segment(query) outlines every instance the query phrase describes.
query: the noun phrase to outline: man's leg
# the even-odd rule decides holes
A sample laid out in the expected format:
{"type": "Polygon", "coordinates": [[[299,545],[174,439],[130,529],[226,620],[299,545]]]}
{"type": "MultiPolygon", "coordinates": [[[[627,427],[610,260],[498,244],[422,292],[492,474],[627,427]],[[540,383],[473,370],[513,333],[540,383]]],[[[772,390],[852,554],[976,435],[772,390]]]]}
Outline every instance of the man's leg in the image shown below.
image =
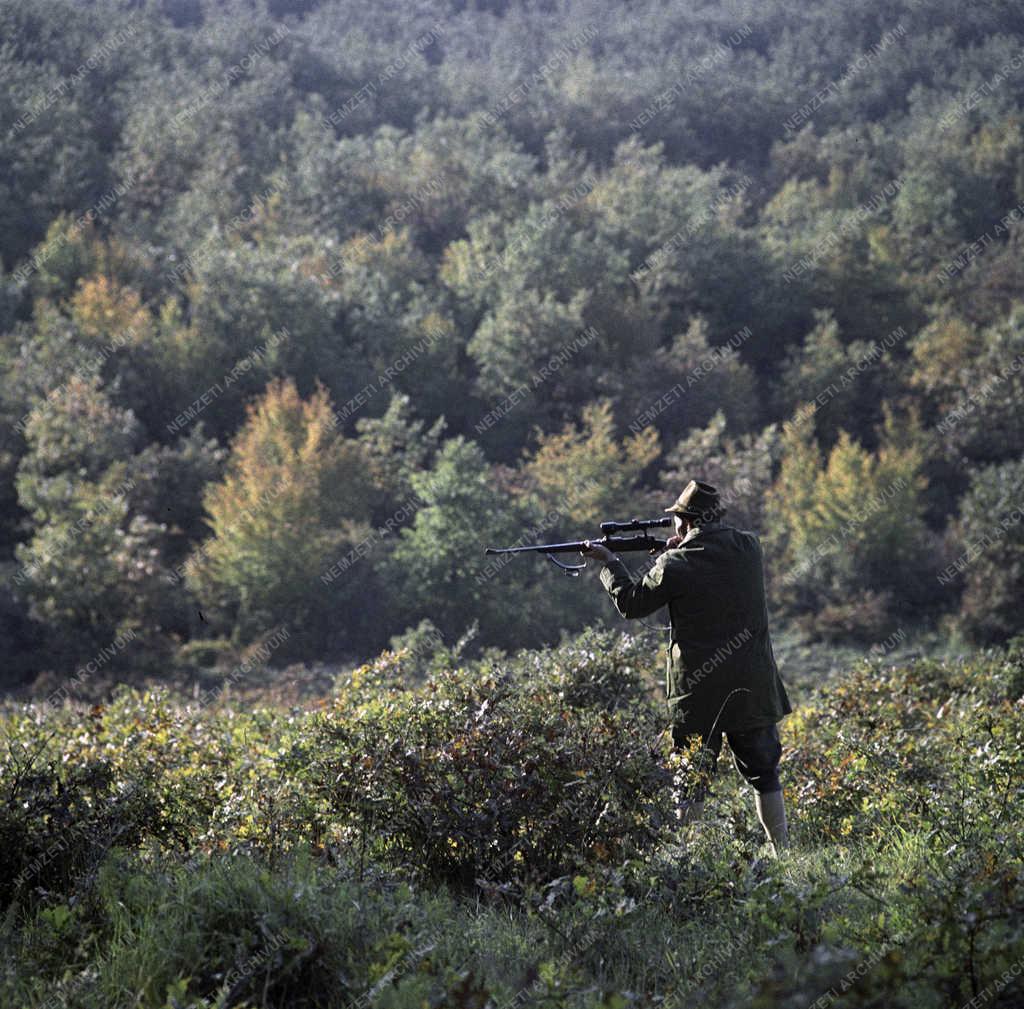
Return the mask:
{"type": "Polygon", "coordinates": [[[782,751],[776,724],[768,727],[743,732],[726,734],[732,751],[737,769],[756,791],[755,804],[758,818],[776,855],[789,844],[788,828],[781,785],[778,774],[778,766],[782,751]]]}
{"type": "Polygon", "coordinates": [[[673,743],[676,749],[688,750],[699,737],[701,744],[692,767],[694,780],[680,797],[678,808],[678,815],[680,823],[685,825],[700,820],[703,816],[709,781],[714,772],[721,747],[722,735],[720,731],[713,733],[711,737],[705,738],[685,734],[680,726],[673,724],[672,731],[673,743]]]}
{"type": "Polygon", "coordinates": [[[776,791],[765,793],[757,793],[755,801],[758,817],[777,856],[778,852],[788,846],[788,828],[782,792],[781,788],[776,791]]]}

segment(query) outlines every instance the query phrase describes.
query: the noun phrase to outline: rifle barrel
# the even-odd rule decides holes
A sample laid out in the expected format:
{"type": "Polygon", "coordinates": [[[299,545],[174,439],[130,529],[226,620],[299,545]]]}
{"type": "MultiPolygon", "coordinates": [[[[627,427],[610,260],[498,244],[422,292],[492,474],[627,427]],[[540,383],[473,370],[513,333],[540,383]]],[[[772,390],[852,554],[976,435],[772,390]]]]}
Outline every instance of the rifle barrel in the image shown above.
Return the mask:
{"type": "MultiPolygon", "coordinates": [[[[663,549],[666,541],[645,535],[620,537],[606,536],[591,540],[591,544],[600,544],[613,551],[621,552],[638,551],[653,551],[663,549]]],[[[485,554],[491,555],[535,552],[540,553],[577,553],[583,551],[586,541],[582,540],[504,548],[485,548],[485,554]]]]}
{"type": "Polygon", "coordinates": [[[584,547],[584,541],[570,541],[562,543],[542,544],[505,548],[485,548],[485,554],[511,554],[532,552],[553,553],[569,553],[578,552],[584,547]]]}

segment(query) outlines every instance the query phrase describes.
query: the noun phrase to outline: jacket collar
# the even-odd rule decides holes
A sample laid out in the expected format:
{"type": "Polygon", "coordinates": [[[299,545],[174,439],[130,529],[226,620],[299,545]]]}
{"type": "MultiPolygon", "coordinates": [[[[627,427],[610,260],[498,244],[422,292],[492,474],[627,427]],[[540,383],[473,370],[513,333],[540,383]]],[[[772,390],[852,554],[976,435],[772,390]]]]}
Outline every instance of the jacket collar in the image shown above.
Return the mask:
{"type": "Polygon", "coordinates": [[[699,526],[695,526],[691,528],[683,539],[680,545],[684,544],[704,533],[712,532],[726,528],[723,522],[718,521],[714,522],[709,522],[699,526]]]}

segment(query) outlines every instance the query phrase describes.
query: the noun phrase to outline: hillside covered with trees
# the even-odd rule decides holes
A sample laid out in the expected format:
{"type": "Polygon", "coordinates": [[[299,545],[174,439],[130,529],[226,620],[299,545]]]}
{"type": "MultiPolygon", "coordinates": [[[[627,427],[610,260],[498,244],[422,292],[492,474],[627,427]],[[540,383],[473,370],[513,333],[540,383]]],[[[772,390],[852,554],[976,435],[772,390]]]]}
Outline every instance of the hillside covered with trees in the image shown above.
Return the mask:
{"type": "Polygon", "coordinates": [[[438,635],[450,646],[475,626],[474,647],[537,646],[615,616],[600,592],[533,559],[489,566],[482,547],[595,534],[599,520],[661,511],[692,475],[719,485],[734,523],[761,531],[768,554],[773,612],[811,636],[872,642],[914,625],[988,644],[1019,630],[1024,583],[1024,316],[1020,251],[1024,213],[1024,12],[1005,2],[786,3],[538,2],[93,2],[0,3],[0,458],[1,646],[7,687],[57,683],[77,668],[87,678],[173,675],[276,642],[277,660],[357,662],[391,643],[438,635]]]}
{"type": "MultiPolygon", "coordinates": [[[[1024,258],[1024,8],[1010,0],[825,0],[817,4],[761,0],[0,0],[0,913],[0,1007],[59,1009],[1016,1009],[1024,1004],[1024,258]],[[540,557],[485,556],[484,547],[597,536],[600,521],[659,515],[694,476],[718,486],[732,523],[762,536],[773,639],[793,706],[775,740],[790,830],[772,834],[747,782],[722,765],[700,820],[680,822],[707,765],[666,726],[661,625],[623,624],[594,577],[565,578],[540,557]]],[[[725,642],[686,682],[712,673],[734,645],[725,642]]]]}

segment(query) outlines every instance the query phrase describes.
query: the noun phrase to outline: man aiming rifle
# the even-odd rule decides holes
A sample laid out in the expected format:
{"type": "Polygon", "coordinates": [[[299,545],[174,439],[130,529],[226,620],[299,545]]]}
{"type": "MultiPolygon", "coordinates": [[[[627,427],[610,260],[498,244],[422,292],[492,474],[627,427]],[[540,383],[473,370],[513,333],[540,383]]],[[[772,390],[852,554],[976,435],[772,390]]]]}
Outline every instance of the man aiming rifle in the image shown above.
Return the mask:
{"type": "MultiPolygon", "coordinates": [[[[788,844],[787,822],[778,771],[781,749],[777,724],[792,708],[778,672],[770,639],[761,547],[757,535],[728,526],[722,520],[725,510],[713,485],[691,480],[668,511],[674,518],[675,533],[646,575],[636,580],[615,553],[597,541],[584,541],[582,553],[605,564],[599,577],[624,619],[642,618],[667,605],[672,629],[665,682],[674,745],[683,748],[697,736],[713,770],[726,735],[737,769],[754,788],[758,816],[775,853],[788,844]]],[[[702,816],[707,786],[694,788],[680,809],[684,823],[702,816]]]]}

